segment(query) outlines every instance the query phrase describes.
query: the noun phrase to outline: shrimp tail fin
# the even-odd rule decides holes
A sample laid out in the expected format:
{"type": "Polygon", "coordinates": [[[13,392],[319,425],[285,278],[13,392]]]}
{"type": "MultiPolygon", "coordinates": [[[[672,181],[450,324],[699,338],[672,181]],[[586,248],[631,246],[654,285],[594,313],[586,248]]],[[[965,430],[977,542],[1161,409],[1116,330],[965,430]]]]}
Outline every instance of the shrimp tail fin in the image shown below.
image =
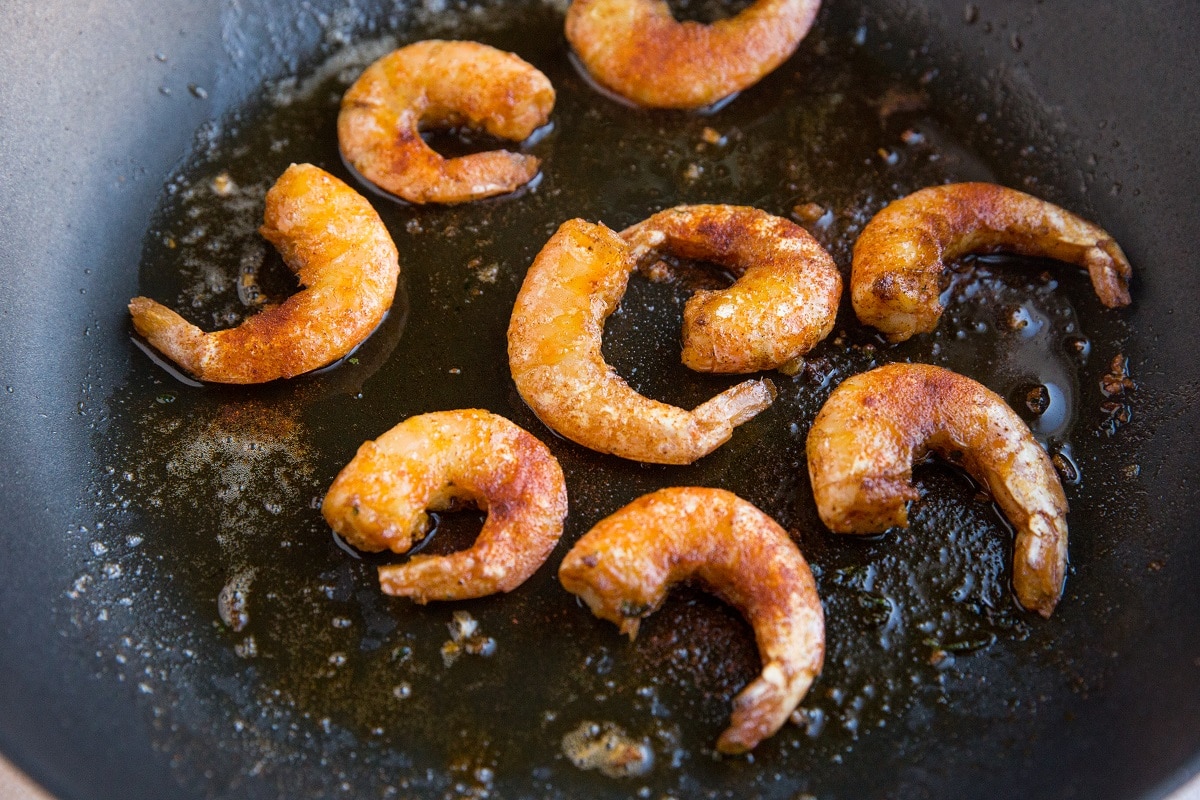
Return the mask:
{"type": "Polygon", "coordinates": [[[751,419],[771,405],[777,396],[777,391],[773,382],[768,379],[746,381],[736,385],[717,395],[694,409],[693,414],[697,420],[706,423],[735,427],[751,419]]]}
{"type": "Polygon", "coordinates": [[[1113,308],[1130,305],[1131,301],[1129,286],[1132,276],[1132,269],[1124,253],[1115,240],[1107,238],[1099,241],[1086,254],[1084,261],[1096,293],[1106,307],[1113,308]]]}
{"type": "Polygon", "coordinates": [[[734,699],[730,725],[720,736],[716,745],[718,752],[730,755],[742,754],[752,749],[762,740],[772,735],[784,725],[814,680],[814,673],[802,672],[789,680],[777,664],[768,664],[763,674],[743,689],[734,699]]]}
{"type": "Polygon", "coordinates": [[[620,633],[628,636],[631,642],[635,641],[640,627],[640,617],[625,617],[620,623],[620,633]]]}
{"type": "Polygon", "coordinates": [[[1017,541],[1014,554],[1013,579],[1014,590],[1021,605],[1028,610],[1036,612],[1046,619],[1050,617],[1063,593],[1067,563],[1067,533],[1065,523],[1044,513],[1036,513],[1024,525],[1018,526],[1017,541]]]}
{"type": "Polygon", "coordinates": [[[128,306],[135,330],[149,341],[151,345],[196,377],[203,379],[203,357],[205,353],[206,334],[202,330],[188,322],[176,312],[151,299],[139,296],[132,299],[128,306]]]}

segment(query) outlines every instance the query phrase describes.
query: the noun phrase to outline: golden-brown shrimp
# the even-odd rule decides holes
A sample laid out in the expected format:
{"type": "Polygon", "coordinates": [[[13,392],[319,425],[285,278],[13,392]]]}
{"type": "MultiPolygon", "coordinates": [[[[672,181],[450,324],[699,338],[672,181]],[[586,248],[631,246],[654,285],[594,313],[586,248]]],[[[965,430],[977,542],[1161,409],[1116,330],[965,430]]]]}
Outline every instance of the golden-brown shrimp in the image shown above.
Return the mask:
{"type": "Polygon", "coordinates": [[[723,291],[697,291],[688,301],[684,309],[682,362],[697,372],[741,373],[778,369],[793,374],[802,357],[832,331],[841,292],[841,276],[831,256],[799,225],[754,208],[728,205],[691,205],[664,210],[622,232],[640,265],[656,260],[661,252],[684,258],[709,261],[730,269],[738,280],[723,291]]]}
{"type": "Polygon", "coordinates": [[[824,653],[824,615],[810,568],[788,534],[768,515],[726,490],[702,488],[668,488],[643,496],[596,524],[567,554],[558,573],[563,586],[586,601],[593,613],[620,626],[621,632],[636,638],[640,620],[660,606],[672,584],[694,578],[740,611],[753,628],[763,664],[762,674],[734,698],[731,725],[717,740],[718,751],[742,754],[776,732],[788,719],[822,668],[824,653]]]}
{"type": "Polygon", "coordinates": [[[736,16],[709,24],[675,20],[665,0],[573,0],[566,16],[566,37],[585,67],[597,83],[639,105],[660,108],[692,109],[709,106],[759,81],[789,57],[812,26],[820,0],[758,0],[736,16]]]}
{"type": "Polygon", "coordinates": [[[1062,594],[1067,558],[1067,501],[1051,460],[1025,424],[1000,397],[972,379],[939,367],[921,364],[892,364],[850,377],[833,392],[813,423],[807,442],[808,470],[821,520],[837,533],[879,533],[893,526],[908,526],[907,503],[919,497],[911,483],[913,463],[931,450],[956,461],[987,488],[1016,531],[1014,547],[1014,589],[1022,606],[1049,617],[1062,594]]]}
{"type": "Polygon", "coordinates": [[[517,588],[541,566],[560,538],[568,505],[562,468],[544,444],[509,420],[486,411],[472,409],[429,413],[408,418],[373,441],[366,442],[336,478],[323,501],[322,512],[329,525],[350,544],[362,550],[404,553],[427,532],[427,510],[446,510],[467,499],[488,513],[474,546],[447,556],[413,556],[407,563],[379,567],[380,586],[386,594],[409,597],[416,601],[470,599],[517,588]]]}
{"type": "Polygon", "coordinates": [[[691,411],[653,400],[634,391],[605,361],[601,349],[604,320],[614,311],[623,296],[635,262],[628,244],[608,228],[577,219],[564,222],[543,248],[528,271],[514,307],[508,331],[508,355],[513,378],[520,395],[544,423],[563,436],[592,449],[639,461],[669,464],[688,464],[712,451],[729,439],[734,427],[756,415],[774,400],[774,387],[764,380],[745,381],[719,394],[691,411]]]}
{"type": "Polygon", "coordinates": [[[262,233],[279,251],[304,288],[280,305],[266,308],[233,328],[207,334],[155,300],[135,296],[129,305],[135,329],[157,349],[199,380],[223,383],[246,384],[293,377],[331,363],[351,352],[377,327],[393,302],[399,274],[398,252],[386,228],[367,200],[331,174],[309,164],[291,164],[267,193],[262,233]]]}
{"type": "Polygon", "coordinates": [[[1118,244],[1101,228],[1059,207],[1019,191],[988,183],[963,183],[925,188],[889,204],[865,226],[854,247],[851,281],[852,304],[860,320],[881,330],[894,342],[935,329],[943,310],[939,297],[947,261],[970,253],[1008,251],[1029,256],[1044,256],[1086,267],[1099,299],[1110,308],[1131,303],[1128,287],[1133,270],[1118,244]]]}
{"type": "Polygon", "coordinates": [[[339,146],[345,159],[367,180],[386,191],[412,203],[461,203],[514,191],[536,176],[540,161],[532,155],[496,150],[446,159],[429,147],[420,136],[421,127],[448,128],[465,124],[500,138],[521,141],[547,122],[556,95],[546,76],[516,55],[475,42],[428,40],[409,45],[384,56],[369,66],[344,95],[338,119],[339,146]]]}

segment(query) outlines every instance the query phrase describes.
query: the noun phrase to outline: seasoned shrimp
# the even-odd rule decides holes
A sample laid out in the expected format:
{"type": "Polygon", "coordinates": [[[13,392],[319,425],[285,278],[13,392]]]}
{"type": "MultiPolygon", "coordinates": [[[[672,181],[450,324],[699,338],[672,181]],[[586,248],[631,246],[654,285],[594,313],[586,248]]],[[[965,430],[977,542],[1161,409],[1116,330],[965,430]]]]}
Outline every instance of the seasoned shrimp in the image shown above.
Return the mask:
{"type": "Polygon", "coordinates": [[[387,594],[410,597],[415,601],[470,599],[517,588],[539,568],[559,540],[568,506],[564,477],[558,462],[542,442],[504,418],[480,409],[432,412],[408,418],[375,440],[366,442],[334,481],[323,502],[322,513],[332,529],[359,550],[405,552],[427,533],[427,510],[447,510],[463,500],[473,501],[488,514],[474,546],[447,556],[414,556],[404,564],[379,567],[380,587],[387,594]]]}
{"type": "Polygon", "coordinates": [[[661,605],[670,586],[693,577],[740,611],[753,628],[763,664],[762,674],[734,698],[731,725],[717,740],[718,751],[742,754],[776,732],[787,720],[821,670],[824,656],[824,616],[810,568],[789,536],[770,516],[726,490],[701,488],[668,488],[645,495],[598,523],[567,553],[558,573],[564,587],[587,602],[593,613],[620,626],[621,632],[636,638],[640,620],[661,605]]]}
{"type": "Polygon", "coordinates": [[[666,0],[573,0],[566,16],[566,37],[585,67],[598,84],[644,107],[691,109],[709,106],[759,81],[789,57],[812,26],[820,0],[758,0],[736,16],[708,25],[674,19],[666,0]]]}
{"type": "Polygon", "coordinates": [[[1045,256],[1087,268],[1095,291],[1107,308],[1131,303],[1128,287],[1133,271],[1121,248],[1104,230],[1060,207],[1018,191],[987,183],[963,183],[925,188],[891,203],[874,216],[863,230],[854,247],[851,281],[852,304],[860,320],[881,330],[894,342],[935,329],[943,310],[939,297],[947,261],[974,252],[1008,251],[1029,256],[1045,256]]]}
{"type": "Polygon", "coordinates": [[[939,367],[921,364],[891,364],[849,378],[833,392],[813,423],[807,442],[808,469],[820,518],[832,530],[839,533],[879,533],[893,526],[908,526],[907,503],[919,497],[911,482],[913,463],[932,451],[955,460],[987,488],[1016,531],[1014,547],[1014,589],[1022,606],[1049,618],[1062,593],[1067,559],[1067,501],[1051,460],[1019,416],[997,395],[974,380],[939,367]]]}
{"type": "Polygon", "coordinates": [[[787,220],[754,208],[726,205],[692,205],[664,210],[622,232],[640,265],[657,260],[661,251],[683,258],[711,261],[732,271],[738,280],[724,291],[699,291],[689,299],[684,309],[682,361],[696,371],[739,373],[778,369],[794,374],[803,356],[832,331],[841,292],[841,278],[833,259],[804,229],[787,220]]]}
{"type": "Polygon", "coordinates": [[[465,124],[501,138],[521,141],[547,122],[556,96],[546,76],[516,55],[475,42],[431,40],[414,43],[388,54],[370,65],[344,95],[337,123],[341,154],[364,178],[380,188],[409,202],[455,204],[511,192],[533,180],[541,163],[535,156],[498,150],[445,159],[422,141],[421,127],[448,128],[465,124]]]}
{"type": "Polygon", "coordinates": [[[309,164],[292,164],[268,191],[261,235],[278,248],[287,266],[296,273],[303,289],[278,306],[268,307],[233,328],[207,334],[155,300],[135,296],[129,305],[135,329],[157,349],[199,380],[223,383],[248,384],[292,377],[329,364],[351,352],[378,326],[393,302],[399,274],[398,252],[386,228],[367,200],[329,173],[309,164]]]}
{"type": "Polygon", "coordinates": [[[521,396],[543,422],[563,436],[592,449],[639,461],[685,465],[711,452],[730,438],[733,428],[765,409],[774,400],[774,385],[762,380],[745,381],[719,394],[691,411],[653,400],[634,391],[605,361],[601,349],[604,322],[621,300],[635,264],[630,247],[610,229],[575,219],[564,223],[541,250],[528,271],[515,304],[508,331],[508,354],[513,379],[521,396]]]}

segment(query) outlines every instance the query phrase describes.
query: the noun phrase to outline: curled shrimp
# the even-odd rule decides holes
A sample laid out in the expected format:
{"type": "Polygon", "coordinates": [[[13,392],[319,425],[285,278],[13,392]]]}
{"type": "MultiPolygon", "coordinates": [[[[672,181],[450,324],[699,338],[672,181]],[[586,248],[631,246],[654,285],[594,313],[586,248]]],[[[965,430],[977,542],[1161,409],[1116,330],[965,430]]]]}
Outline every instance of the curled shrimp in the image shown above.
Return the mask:
{"type": "Polygon", "coordinates": [[[759,81],[789,57],[812,26],[820,0],[757,0],[736,16],[709,24],[675,20],[666,0],[573,0],[566,16],[566,37],[588,72],[602,86],[643,107],[691,109],[709,106],[759,81]]]}
{"type": "Polygon", "coordinates": [[[268,191],[261,234],[279,250],[287,266],[296,273],[303,289],[279,305],[266,308],[231,329],[207,333],[152,299],[137,296],[128,303],[135,329],[157,349],[199,380],[235,384],[259,383],[294,376],[325,366],[350,353],[377,327],[393,303],[399,272],[398,252],[384,224],[366,199],[329,173],[309,164],[292,164],[268,191]]]}
{"type": "Polygon", "coordinates": [[[517,588],[541,566],[560,538],[567,509],[567,493],[560,465],[543,443],[507,419],[480,409],[428,413],[408,418],[373,441],[367,441],[335,479],[323,501],[322,512],[329,525],[350,544],[362,550],[406,552],[428,532],[428,510],[448,510],[466,499],[488,513],[474,546],[447,556],[414,556],[405,563],[379,567],[379,578],[383,592],[417,601],[470,599],[517,588]]]}
{"type": "Polygon", "coordinates": [[[738,280],[724,291],[697,291],[688,301],[684,309],[682,362],[697,372],[742,373],[773,369],[794,373],[804,355],[832,331],[841,292],[841,277],[831,256],[800,226],[755,208],[728,205],[691,205],[664,210],[621,232],[641,265],[658,259],[660,251],[683,258],[711,261],[732,271],[738,280]]]}
{"type": "Polygon", "coordinates": [[[367,180],[387,192],[413,203],[455,204],[512,192],[536,176],[541,161],[532,155],[496,150],[445,159],[424,142],[419,131],[424,127],[447,128],[465,124],[504,139],[522,141],[547,122],[556,95],[546,76],[516,55],[477,42],[429,40],[402,47],[371,64],[344,94],[338,119],[338,142],[344,158],[367,180]]]}
{"type": "Polygon", "coordinates": [[[1115,240],[1101,228],[1053,204],[1015,190],[988,183],[963,183],[925,188],[889,204],[865,226],[854,247],[851,281],[852,304],[860,320],[881,330],[894,342],[935,329],[943,310],[939,297],[947,261],[974,252],[1010,251],[1023,255],[1048,257],[1086,267],[1099,300],[1110,308],[1130,304],[1128,285],[1132,276],[1131,266],[1115,240]]]}
{"type": "Polygon", "coordinates": [[[526,275],[514,307],[508,331],[508,350],[511,372],[519,394],[544,423],[563,436],[592,449],[639,461],[669,464],[688,464],[712,451],[730,438],[734,427],[756,415],[774,400],[774,387],[769,381],[753,380],[733,386],[691,411],[650,399],[636,392],[605,362],[601,349],[604,320],[614,311],[623,296],[635,262],[629,245],[610,229],[578,219],[565,222],[540,251],[526,275]]]}
{"type": "Polygon", "coordinates": [[[598,523],[568,552],[558,572],[563,587],[585,600],[595,615],[615,623],[634,639],[641,619],[659,607],[672,584],[694,578],[739,610],[753,628],[763,664],[762,674],[735,697],[730,727],[719,736],[716,749],[725,753],[743,753],[776,732],[788,719],[822,668],[824,653],[824,616],[811,571],[796,545],[775,521],[751,504],[725,490],[704,488],[669,488],[644,495],[598,523]]]}
{"type": "Polygon", "coordinates": [[[960,462],[969,474],[985,486],[1016,531],[1014,546],[1014,589],[1022,606],[1049,618],[1062,593],[1067,559],[1067,501],[1051,460],[1020,417],[1000,397],[972,379],[939,367],[921,364],[891,364],[848,378],[834,391],[816,417],[807,439],[808,469],[819,514],[825,525],[837,533],[879,533],[893,526],[908,526],[907,503],[919,497],[912,484],[912,464],[932,451],[960,462]]]}

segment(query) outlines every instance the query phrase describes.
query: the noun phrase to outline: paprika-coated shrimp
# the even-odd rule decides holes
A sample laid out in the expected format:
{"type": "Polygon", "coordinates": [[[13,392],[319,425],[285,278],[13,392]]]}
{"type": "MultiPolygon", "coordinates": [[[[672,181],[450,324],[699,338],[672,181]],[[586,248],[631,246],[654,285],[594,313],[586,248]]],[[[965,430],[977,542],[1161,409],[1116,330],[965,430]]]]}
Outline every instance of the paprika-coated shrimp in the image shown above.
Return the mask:
{"type": "Polygon", "coordinates": [[[814,421],[807,440],[808,469],[820,518],[833,532],[869,534],[908,524],[907,503],[919,497],[912,483],[912,464],[932,451],[962,464],[969,474],[985,486],[1016,531],[1014,546],[1014,589],[1023,607],[1049,617],[1062,594],[1067,558],[1067,501],[1051,460],[1020,417],[1000,397],[972,379],[939,367],[921,364],[891,364],[848,378],[832,393],[814,421]]]}
{"type": "Polygon", "coordinates": [[[962,183],[925,188],[889,204],[867,223],[854,246],[851,282],[852,303],[860,320],[881,330],[894,342],[935,329],[943,310],[939,297],[947,261],[970,253],[1007,251],[1029,256],[1049,257],[1087,268],[1096,294],[1108,308],[1130,304],[1129,286],[1132,268],[1118,244],[1101,228],[1053,204],[1015,190],[988,183],[962,183]]]}
{"type": "Polygon", "coordinates": [[[634,391],[605,361],[601,349],[604,322],[622,299],[635,262],[629,245],[609,228],[579,220],[566,221],[541,250],[528,271],[514,306],[508,332],[508,353],[513,380],[521,396],[543,422],[563,436],[592,449],[639,461],[669,464],[688,464],[712,451],[729,439],[734,427],[756,415],[774,400],[774,387],[764,380],[745,381],[719,394],[691,411],[653,400],[634,391]]]}
{"type": "Polygon", "coordinates": [[[560,537],[568,507],[564,476],[557,461],[541,441],[503,417],[479,409],[427,413],[408,418],[375,440],[364,443],[334,481],[323,502],[322,513],[332,529],[359,550],[405,552],[428,532],[428,510],[452,510],[460,500],[472,501],[488,515],[473,547],[445,556],[414,556],[403,564],[379,567],[380,587],[387,594],[410,597],[417,602],[467,599],[513,590],[531,576],[546,559],[560,537]]]}
{"type": "Polygon", "coordinates": [[[596,524],[567,554],[558,573],[564,587],[587,602],[593,613],[620,626],[621,632],[636,638],[640,620],[660,606],[672,584],[694,578],[739,610],[753,628],[763,664],[761,675],[734,698],[731,725],[717,740],[718,751],[742,754],[776,732],[788,719],[822,668],[824,653],[824,615],[810,568],[788,534],[764,512],[726,490],[702,488],[668,488],[643,496],[596,524]]]}
{"type": "Polygon", "coordinates": [[[199,380],[242,385],[292,377],[329,364],[351,352],[378,326],[393,302],[399,274],[398,252],[384,224],[366,199],[329,173],[309,164],[291,165],[268,191],[261,234],[279,250],[287,266],[296,273],[303,288],[280,305],[265,308],[231,329],[207,333],[152,299],[136,297],[128,304],[135,329],[157,349],[199,380]]]}
{"type": "Polygon", "coordinates": [[[338,119],[339,146],[345,159],[367,180],[387,192],[413,203],[461,203],[514,191],[536,176],[540,161],[532,155],[496,150],[446,159],[424,143],[420,133],[422,127],[448,128],[464,124],[504,139],[521,141],[547,122],[556,95],[547,77],[516,55],[475,42],[430,40],[409,45],[384,56],[369,66],[344,95],[338,119]]]}
{"type": "Polygon", "coordinates": [[[811,27],[819,6],[819,0],[757,0],[738,15],[707,25],[691,21],[677,22],[665,0],[573,0],[566,16],[566,37],[585,67],[597,83],[636,104],[648,107],[690,109],[706,107],[756,83],[790,56],[811,27]]]}
{"type": "Polygon", "coordinates": [[[800,226],[755,208],[728,205],[691,205],[664,210],[621,232],[641,265],[654,261],[663,252],[682,258],[710,261],[729,269],[738,279],[724,291],[698,291],[687,301],[684,312],[682,362],[698,372],[741,373],[778,369],[794,374],[802,356],[832,331],[841,292],[841,276],[831,256],[800,226]]]}

